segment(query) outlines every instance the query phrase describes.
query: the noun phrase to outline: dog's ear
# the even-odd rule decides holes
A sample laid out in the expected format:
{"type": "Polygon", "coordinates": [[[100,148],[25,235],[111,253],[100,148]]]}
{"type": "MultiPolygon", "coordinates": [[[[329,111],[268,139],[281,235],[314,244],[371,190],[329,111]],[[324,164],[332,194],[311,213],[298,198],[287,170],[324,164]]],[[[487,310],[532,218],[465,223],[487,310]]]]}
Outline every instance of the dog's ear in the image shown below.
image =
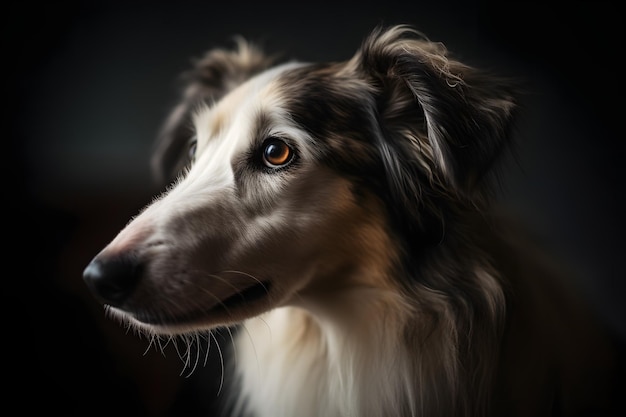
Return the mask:
{"type": "MultiPolygon", "coordinates": [[[[408,173],[419,171],[446,192],[473,200],[485,196],[492,188],[488,179],[500,154],[509,145],[511,121],[515,104],[512,84],[502,82],[448,57],[446,49],[442,44],[429,41],[407,26],[398,26],[387,29],[378,28],[366,40],[349,63],[374,86],[379,118],[385,141],[381,144],[383,159],[391,172],[401,170],[403,178],[408,173]]],[[[397,188],[400,181],[392,180],[397,188]]],[[[407,186],[405,177],[402,182],[407,186]]]]}
{"type": "Polygon", "coordinates": [[[218,101],[229,92],[254,75],[266,69],[274,63],[275,57],[266,55],[257,47],[241,38],[236,38],[237,48],[233,50],[221,49],[221,48],[210,50],[201,58],[194,62],[192,68],[181,75],[182,89],[181,97],[179,102],[170,113],[160,131],[153,150],[151,162],[152,171],[159,185],[165,185],[171,182],[181,171],[189,161],[188,150],[190,141],[193,135],[191,123],[191,118],[199,103],[207,103],[211,104],[218,101]]]}

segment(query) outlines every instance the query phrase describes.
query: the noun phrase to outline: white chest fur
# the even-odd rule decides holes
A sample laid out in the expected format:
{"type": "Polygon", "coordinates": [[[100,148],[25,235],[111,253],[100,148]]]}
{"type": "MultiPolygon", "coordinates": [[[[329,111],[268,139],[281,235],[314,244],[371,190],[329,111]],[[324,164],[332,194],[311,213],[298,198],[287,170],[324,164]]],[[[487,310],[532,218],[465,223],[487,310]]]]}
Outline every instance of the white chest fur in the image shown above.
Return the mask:
{"type": "Polygon", "coordinates": [[[415,415],[415,401],[406,355],[400,344],[383,331],[384,327],[368,324],[368,328],[381,332],[374,338],[334,325],[322,325],[304,311],[293,307],[285,307],[247,321],[236,339],[236,367],[241,379],[241,388],[247,401],[245,408],[255,417],[358,417],[393,415],[415,415]]]}

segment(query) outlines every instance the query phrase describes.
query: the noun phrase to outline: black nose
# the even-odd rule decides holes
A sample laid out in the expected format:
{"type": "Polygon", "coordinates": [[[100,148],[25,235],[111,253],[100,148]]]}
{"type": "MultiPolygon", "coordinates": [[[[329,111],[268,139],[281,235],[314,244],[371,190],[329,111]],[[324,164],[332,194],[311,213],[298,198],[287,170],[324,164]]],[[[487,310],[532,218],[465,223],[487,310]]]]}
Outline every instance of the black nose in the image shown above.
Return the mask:
{"type": "Polygon", "coordinates": [[[122,306],[135,289],[140,279],[141,271],[140,265],[137,259],[131,256],[114,256],[101,259],[97,257],[93,259],[83,272],[83,278],[87,285],[96,297],[105,304],[109,304],[115,306],[122,306]]]}

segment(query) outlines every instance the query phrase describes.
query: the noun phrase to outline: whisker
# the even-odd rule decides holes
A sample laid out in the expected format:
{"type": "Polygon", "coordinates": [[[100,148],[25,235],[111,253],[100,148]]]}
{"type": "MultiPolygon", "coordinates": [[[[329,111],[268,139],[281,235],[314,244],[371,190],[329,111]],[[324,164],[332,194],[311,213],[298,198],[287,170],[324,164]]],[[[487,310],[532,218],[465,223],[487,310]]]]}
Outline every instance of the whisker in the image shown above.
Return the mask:
{"type": "MultiPolygon", "coordinates": [[[[261,376],[261,370],[259,358],[257,350],[255,345],[254,340],[251,335],[244,322],[241,327],[242,327],[243,331],[246,333],[252,347],[254,353],[255,359],[257,366],[257,375],[261,376]]],[[[269,330],[269,325],[268,328],[269,330]]]]}
{"type": "MultiPolygon", "coordinates": [[[[219,304],[230,317],[232,317],[230,310],[224,304],[221,299],[214,294],[209,290],[203,286],[197,283],[195,280],[188,279],[183,282],[187,285],[191,285],[197,288],[204,293],[208,295],[219,304]]],[[[197,270],[191,270],[191,272],[194,272],[200,275],[206,275],[207,278],[215,278],[226,284],[228,284],[232,289],[236,290],[238,289],[224,278],[214,274],[210,274],[203,271],[197,270]]],[[[209,309],[204,308],[202,305],[198,305],[200,311],[209,312],[209,309]]]]}
{"type": "Polygon", "coordinates": [[[226,270],[219,272],[222,273],[229,273],[242,275],[248,277],[252,279],[262,286],[265,290],[267,294],[269,291],[263,282],[253,275],[250,274],[242,271],[236,270],[226,270]]]}
{"type": "MultiPolygon", "coordinates": [[[[172,343],[177,354],[179,358],[183,363],[183,364],[185,368],[187,364],[185,356],[181,352],[178,345],[177,340],[178,339],[174,338],[172,339],[172,343]]],[[[184,368],[183,369],[180,374],[181,375],[183,374],[184,368]]]]}
{"type": "Polygon", "coordinates": [[[149,339],[149,342],[146,348],[143,353],[143,356],[147,355],[151,347],[153,347],[155,344],[155,340],[157,337],[156,335],[152,335],[149,339]]]}
{"type": "MultiPolygon", "coordinates": [[[[206,341],[207,339],[207,347],[204,359],[203,366],[206,366],[207,364],[210,351],[211,340],[210,336],[207,336],[206,341]]],[[[210,335],[212,334],[212,330],[209,330],[208,333],[210,335]]]]}
{"type": "Polygon", "coordinates": [[[197,346],[197,350],[195,356],[195,360],[193,366],[190,370],[186,377],[190,377],[197,368],[198,362],[199,362],[200,352],[199,353],[200,347],[198,335],[197,333],[194,335],[189,336],[195,338],[195,340],[188,341],[188,355],[191,356],[192,352],[192,345],[194,341],[197,346]]]}
{"type": "Polygon", "coordinates": [[[164,357],[165,355],[165,353],[164,348],[168,345],[170,340],[171,340],[171,337],[168,337],[165,342],[165,345],[162,344],[162,339],[161,337],[157,337],[157,342],[159,350],[164,357]]]}
{"type": "MultiPolygon", "coordinates": [[[[214,278],[225,284],[229,285],[232,289],[237,290],[237,287],[236,287],[229,281],[223,277],[222,277],[217,274],[210,273],[204,270],[198,269],[189,269],[188,272],[197,276],[208,278],[214,278]]],[[[186,281],[189,282],[193,282],[190,280],[186,281]]]]}
{"type": "Polygon", "coordinates": [[[236,347],[234,339],[230,326],[227,326],[226,329],[229,335],[231,343],[233,355],[233,359],[236,364],[237,362],[237,351],[235,347],[236,347]]]}
{"type": "MultiPolygon", "coordinates": [[[[228,315],[232,317],[232,315],[230,311],[222,301],[219,297],[215,296],[213,293],[202,286],[193,281],[189,281],[189,284],[193,285],[206,294],[212,297],[225,311],[228,315]]],[[[200,309],[202,310],[209,311],[208,309],[200,309]]],[[[237,288],[233,286],[234,290],[235,289],[237,288]]]]}
{"type": "Polygon", "coordinates": [[[210,332],[210,336],[212,337],[215,342],[216,347],[217,347],[220,359],[221,371],[220,383],[217,396],[221,393],[223,387],[224,377],[225,368],[224,365],[224,361],[221,349],[218,342],[213,333],[214,332],[210,332]]]}

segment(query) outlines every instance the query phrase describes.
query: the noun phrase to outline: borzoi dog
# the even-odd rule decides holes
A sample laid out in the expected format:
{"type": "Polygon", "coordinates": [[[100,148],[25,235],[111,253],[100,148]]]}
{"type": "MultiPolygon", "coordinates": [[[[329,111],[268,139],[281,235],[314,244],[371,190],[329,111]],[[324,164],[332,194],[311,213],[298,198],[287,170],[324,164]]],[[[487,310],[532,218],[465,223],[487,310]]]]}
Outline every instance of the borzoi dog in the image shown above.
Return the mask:
{"type": "Polygon", "coordinates": [[[519,416],[568,415],[600,411],[616,392],[604,372],[612,366],[613,354],[604,336],[553,268],[534,245],[523,243],[522,233],[493,209],[498,165],[511,147],[511,126],[518,107],[517,86],[455,60],[441,43],[432,42],[406,25],[374,29],[350,60],[327,63],[277,62],[243,39],[234,50],[216,49],[208,52],[186,75],[185,94],[166,122],[155,150],[155,165],[170,187],[140,212],[85,268],[84,281],[112,315],[152,338],[207,334],[218,328],[234,328],[232,371],[236,376],[229,408],[236,414],[262,417],[519,416]]]}

